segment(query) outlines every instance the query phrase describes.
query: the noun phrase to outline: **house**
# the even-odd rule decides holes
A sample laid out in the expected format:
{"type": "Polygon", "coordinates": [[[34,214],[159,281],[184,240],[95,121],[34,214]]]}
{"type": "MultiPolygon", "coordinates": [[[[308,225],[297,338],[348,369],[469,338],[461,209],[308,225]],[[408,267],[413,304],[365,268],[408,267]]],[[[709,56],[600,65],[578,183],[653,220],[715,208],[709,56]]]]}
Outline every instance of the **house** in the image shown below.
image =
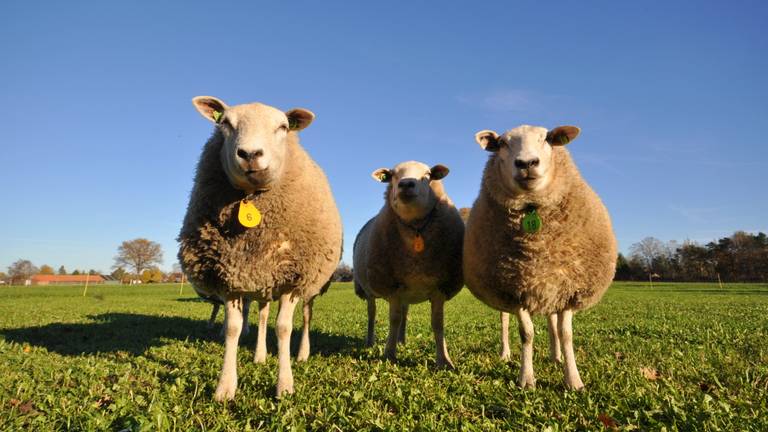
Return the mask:
{"type": "Polygon", "coordinates": [[[48,275],[38,274],[31,277],[31,285],[70,285],[85,284],[86,280],[90,284],[102,284],[106,280],[100,275],[48,275]]]}

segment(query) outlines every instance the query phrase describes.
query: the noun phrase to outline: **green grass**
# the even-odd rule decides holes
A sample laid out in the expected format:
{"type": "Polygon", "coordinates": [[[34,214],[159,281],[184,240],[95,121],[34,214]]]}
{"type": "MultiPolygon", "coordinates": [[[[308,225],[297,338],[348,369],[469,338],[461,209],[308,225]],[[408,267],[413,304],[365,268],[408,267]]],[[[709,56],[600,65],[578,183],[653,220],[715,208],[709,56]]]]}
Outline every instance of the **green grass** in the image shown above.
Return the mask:
{"type": "MultiPolygon", "coordinates": [[[[618,430],[768,430],[768,284],[728,285],[724,291],[708,284],[642,284],[616,283],[597,307],[577,315],[574,321],[576,356],[587,391],[565,392],[560,367],[548,362],[545,321],[536,318],[536,390],[517,389],[519,341],[512,340],[514,359],[510,364],[498,361],[499,339],[498,314],[476,301],[466,290],[447,304],[446,323],[448,347],[457,371],[434,371],[434,350],[427,303],[411,307],[407,345],[400,349],[397,365],[379,360],[386,332],[386,305],[379,301],[378,346],[364,349],[365,303],[355,297],[350,284],[338,284],[316,302],[312,336],[313,352],[307,363],[293,365],[297,393],[278,402],[273,397],[276,378],[275,339],[271,324],[267,365],[252,364],[255,331],[243,339],[239,355],[239,387],[235,402],[223,405],[211,401],[224,349],[215,330],[205,328],[210,306],[195,300],[188,285],[180,297],[178,285],[119,287],[91,286],[85,298],[80,287],[0,287],[0,429],[7,430],[193,430],[509,430],[598,430],[614,420],[618,430]],[[641,368],[655,369],[659,376],[645,377],[641,368]]],[[[294,332],[294,356],[299,332],[294,332]]]]}

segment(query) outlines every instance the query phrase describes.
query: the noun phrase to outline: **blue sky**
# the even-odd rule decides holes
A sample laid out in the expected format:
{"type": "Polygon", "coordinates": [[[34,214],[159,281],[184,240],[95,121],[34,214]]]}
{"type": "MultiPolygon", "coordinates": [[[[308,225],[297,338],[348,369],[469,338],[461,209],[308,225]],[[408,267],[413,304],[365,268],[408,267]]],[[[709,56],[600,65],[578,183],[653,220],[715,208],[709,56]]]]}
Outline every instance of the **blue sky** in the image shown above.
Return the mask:
{"type": "Polygon", "coordinates": [[[42,264],[109,271],[119,243],[142,236],[162,244],[165,270],[175,262],[176,242],[199,152],[213,129],[194,109],[189,100],[196,95],[216,95],[231,104],[259,101],[284,109],[303,106],[317,113],[316,121],[302,133],[302,143],[329,176],[345,226],[345,262],[351,262],[351,242],[361,225],[382,206],[382,186],[368,176],[374,169],[413,159],[452,168],[444,184],[457,206],[470,206],[478,192],[481,171],[487,156],[472,139],[478,129],[505,130],[524,123],[552,127],[563,124],[580,125],[583,134],[569,146],[582,173],[607,204],[622,251],[646,236],[705,242],[738,230],[768,231],[768,143],[768,6],[763,2],[614,2],[336,2],[27,2],[0,2],[0,38],[2,73],[0,88],[0,271],[20,257],[42,264]]]}

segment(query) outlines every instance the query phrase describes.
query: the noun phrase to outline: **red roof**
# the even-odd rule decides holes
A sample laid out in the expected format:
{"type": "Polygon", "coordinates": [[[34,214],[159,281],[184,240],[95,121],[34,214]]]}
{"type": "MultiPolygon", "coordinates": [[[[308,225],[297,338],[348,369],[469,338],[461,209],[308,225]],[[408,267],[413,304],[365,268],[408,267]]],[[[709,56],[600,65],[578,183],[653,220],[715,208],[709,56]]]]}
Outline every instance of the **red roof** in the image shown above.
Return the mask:
{"type": "Polygon", "coordinates": [[[31,277],[32,282],[85,282],[87,277],[88,282],[100,282],[104,280],[101,275],[48,275],[38,274],[31,277]]]}

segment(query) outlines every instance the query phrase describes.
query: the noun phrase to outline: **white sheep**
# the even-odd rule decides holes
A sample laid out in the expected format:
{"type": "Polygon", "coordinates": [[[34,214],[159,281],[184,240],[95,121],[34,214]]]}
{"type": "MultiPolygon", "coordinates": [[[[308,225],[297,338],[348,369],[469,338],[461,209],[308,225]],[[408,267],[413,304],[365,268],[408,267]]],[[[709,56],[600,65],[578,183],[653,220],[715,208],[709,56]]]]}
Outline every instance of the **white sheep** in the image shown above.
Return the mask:
{"type": "Polygon", "coordinates": [[[454,368],[447,350],[444,335],[444,303],[457,294],[463,285],[461,269],[461,255],[464,226],[457,210],[444,190],[441,180],[448,174],[448,168],[439,164],[431,168],[422,163],[412,161],[399,164],[393,169],[380,168],[372,173],[373,178],[388,185],[384,205],[377,215],[365,224],[357,236],[354,246],[353,268],[356,294],[368,300],[368,346],[374,342],[375,298],[385,298],[389,303],[389,332],[384,356],[392,361],[396,360],[396,343],[405,341],[405,333],[408,305],[430,300],[431,304],[432,325],[436,346],[436,362],[438,367],[454,368]]]}
{"type": "MultiPolygon", "coordinates": [[[[576,366],[572,340],[572,317],[574,312],[590,307],[599,301],[611,283],[615,271],[616,243],[608,213],[600,199],[582,178],[564,145],[574,140],[580,131],[578,127],[564,126],[548,131],[543,127],[521,126],[501,135],[489,130],[477,132],[476,139],[482,148],[492,153],[485,167],[480,191],[469,216],[464,245],[464,273],[466,285],[475,296],[497,310],[516,313],[522,344],[521,370],[518,382],[521,387],[533,387],[535,383],[532,361],[534,332],[530,314],[547,314],[550,331],[550,353],[553,360],[560,360],[560,346],[564,355],[565,386],[570,389],[581,389],[583,384],[576,366]]],[[[502,314],[502,344],[506,339],[508,316],[502,314]]],[[[502,350],[502,357],[510,355],[507,343],[502,350]]]]}
{"type": "MultiPolygon", "coordinates": [[[[198,166],[188,208],[179,237],[180,244],[179,257],[183,270],[198,293],[204,296],[216,296],[225,301],[226,340],[223,366],[214,397],[218,400],[234,399],[237,385],[236,360],[239,336],[243,325],[242,309],[245,299],[259,301],[259,341],[264,341],[270,301],[280,299],[276,328],[278,343],[278,372],[277,395],[294,392],[293,377],[290,362],[290,339],[294,309],[300,299],[304,299],[305,329],[299,359],[305,359],[308,354],[308,328],[312,299],[328,287],[330,278],[340,259],[342,237],[340,217],[325,175],[300,145],[297,133],[312,122],[315,114],[303,109],[294,109],[286,112],[258,103],[230,107],[216,97],[200,96],[192,100],[199,112],[217,126],[204,148],[198,166]]],[[[255,361],[263,361],[266,356],[266,343],[257,345],[255,361]]]]}

